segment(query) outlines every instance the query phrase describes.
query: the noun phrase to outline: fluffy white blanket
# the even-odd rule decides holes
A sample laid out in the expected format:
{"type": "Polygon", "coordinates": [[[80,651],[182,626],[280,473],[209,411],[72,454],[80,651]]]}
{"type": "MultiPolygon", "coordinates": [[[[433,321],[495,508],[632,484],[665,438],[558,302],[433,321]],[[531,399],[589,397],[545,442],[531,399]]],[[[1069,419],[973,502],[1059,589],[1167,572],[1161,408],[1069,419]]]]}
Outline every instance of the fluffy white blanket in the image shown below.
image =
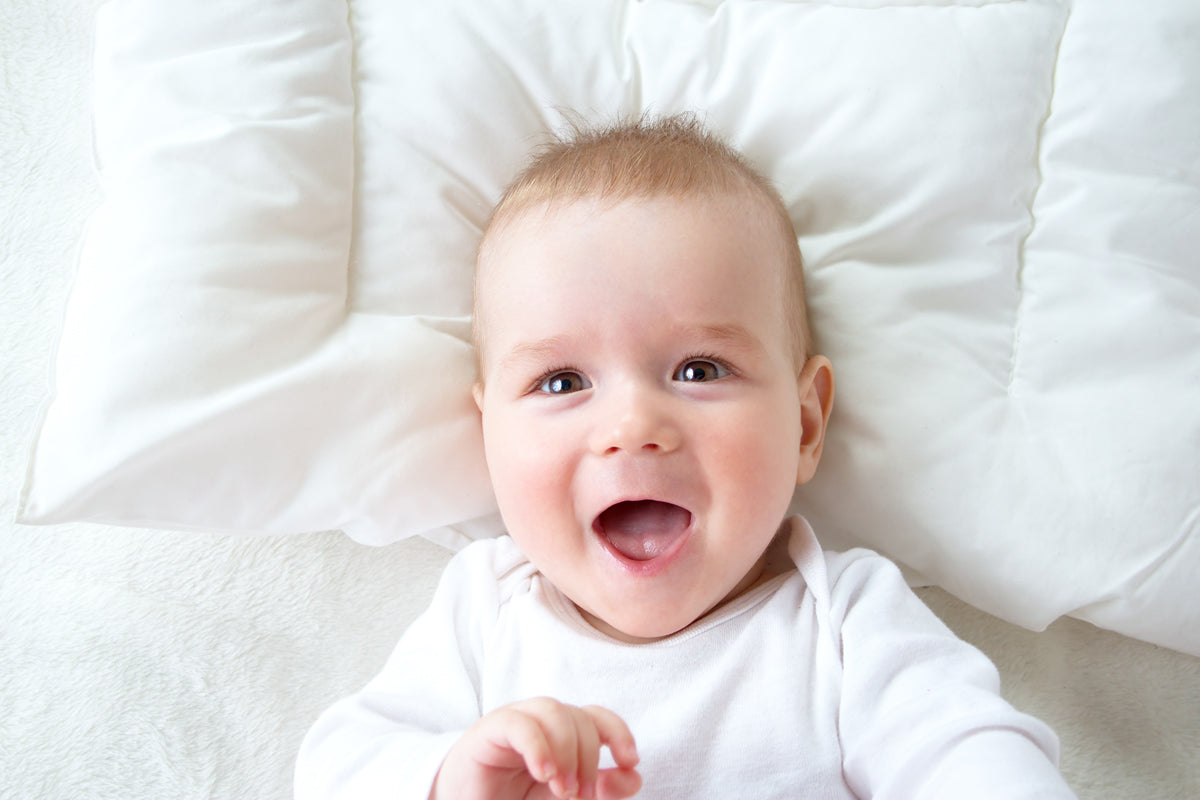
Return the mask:
{"type": "MultiPolygon", "coordinates": [[[[0,557],[0,796],[7,798],[282,798],[290,795],[292,756],[308,725],[325,705],[364,683],[380,665],[400,632],[425,603],[447,554],[427,542],[411,541],[380,550],[357,546],[337,533],[291,538],[242,539],[78,525],[37,529],[11,525],[31,437],[47,395],[56,332],[71,279],[77,244],[98,191],[91,169],[88,91],[92,15],[99,0],[7,0],[0,8],[0,246],[4,292],[0,326],[0,458],[2,462],[0,557]]],[[[1200,660],[1063,619],[1042,634],[1015,629],[930,588],[923,596],[952,627],[998,662],[1010,700],[1053,725],[1063,739],[1063,771],[1082,798],[1200,798],[1200,660]]]]}

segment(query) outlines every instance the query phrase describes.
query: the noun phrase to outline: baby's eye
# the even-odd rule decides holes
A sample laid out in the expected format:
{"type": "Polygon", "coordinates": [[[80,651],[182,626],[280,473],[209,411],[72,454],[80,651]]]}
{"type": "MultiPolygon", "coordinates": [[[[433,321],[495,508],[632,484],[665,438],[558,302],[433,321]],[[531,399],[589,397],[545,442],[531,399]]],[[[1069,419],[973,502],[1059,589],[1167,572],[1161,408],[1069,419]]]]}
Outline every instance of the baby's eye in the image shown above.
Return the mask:
{"type": "Polygon", "coordinates": [[[693,359],[686,362],[678,369],[673,377],[675,381],[690,382],[706,382],[723,378],[730,374],[727,368],[715,361],[707,359],[693,359]]]}
{"type": "Polygon", "coordinates": [[[561,371],[553,374],[540,381],[537,387],[538,391],[546,394],[557,395],[567,394],[590,388],[590,384],[579,373],[571,371],[561,371]]]}

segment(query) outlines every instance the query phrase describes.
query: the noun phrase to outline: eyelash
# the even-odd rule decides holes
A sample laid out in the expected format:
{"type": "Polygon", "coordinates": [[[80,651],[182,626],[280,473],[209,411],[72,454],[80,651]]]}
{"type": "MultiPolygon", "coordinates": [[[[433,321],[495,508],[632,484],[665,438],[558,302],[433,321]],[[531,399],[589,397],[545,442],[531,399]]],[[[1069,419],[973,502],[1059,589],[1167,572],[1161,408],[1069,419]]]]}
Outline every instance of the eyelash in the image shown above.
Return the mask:
{"type": "Polygon", "coordinates": [[[712,353],[704,352],[698,352],[687,356],[680,361],[677,369],[687,364],[692,361],[707,361],[717,365],[733,376],[736,372],[733,367],[724,359],[712,353]]]}
{"type": "Polygon", "coordinates": [[[563,365],[545,371],[538,376],[531,384],[527,393],[532,394],[538,393],[545,382],[556,375],[564,373],[573,373],[582,376],[579,371],[567,365],[563,365]]]}
{"type": "MultiPolygon", "coordinates": [[[[696,352],[688,355],[679,361],[672,373],[672,377],[682,367],[693,361],[706,361],[716,365],[730,376],[737,376],[737,372],[727,361],[709,352],[696,352]]],[[[538,393],[543,385],[556,375],[567,373],[573,373],[586,380],[580,371],[568,365],[560,365],[544,371],[531,383],[528,393],[538,393]]]]}

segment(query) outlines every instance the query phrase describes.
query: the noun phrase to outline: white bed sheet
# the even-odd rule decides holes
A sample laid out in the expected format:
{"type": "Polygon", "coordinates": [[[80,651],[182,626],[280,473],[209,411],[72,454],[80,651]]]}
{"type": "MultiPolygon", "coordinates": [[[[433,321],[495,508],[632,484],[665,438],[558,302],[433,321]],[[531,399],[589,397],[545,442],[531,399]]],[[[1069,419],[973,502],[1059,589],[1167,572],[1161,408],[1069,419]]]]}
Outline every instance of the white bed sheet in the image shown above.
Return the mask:
{"type": "MultiPolygon", "coordinates": [[[[0,465],[0,796],[7,798],[282,798],[290,795],[293,752],[314,716],[333,699],[359,687],[378,668],[400,632],[426,602],[447,553],[418,538],[380,549],[362,547],[335,533],[286,538],[240,538],[71,524],[39,529],[12,525],[28,445],[49,388],[50,362],[83,226],[99,195],[91,165],[87,95],[93,0],[9,0],[0,10],[0,253],[4,289],[0,328],[0,465]]],[[[1063,738],[1063,772],[1082,798],[1200,798],[1200,660],[1063,618],[1042,634],[1025,631],[973,610],[937,589],[922,594],[960,635],[984,649],[1002,669],[1006,693],[1017,706],[1049,721],[1063,738]]]]}

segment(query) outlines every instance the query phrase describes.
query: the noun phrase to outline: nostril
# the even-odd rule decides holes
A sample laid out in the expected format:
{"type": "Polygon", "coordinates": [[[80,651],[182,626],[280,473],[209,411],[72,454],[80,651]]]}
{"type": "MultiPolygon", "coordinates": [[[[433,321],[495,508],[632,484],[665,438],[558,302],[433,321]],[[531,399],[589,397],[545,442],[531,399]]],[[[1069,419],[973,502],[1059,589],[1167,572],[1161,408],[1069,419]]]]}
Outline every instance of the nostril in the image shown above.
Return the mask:
{"type": "Polygon", "coordinates": [[[634,403],[613,410],[616,416],[601,423],[590,438],[589,443],[592,452],[599,455],[611,456],[620,453],[654,455],[670,453],[680,445],[681,434],[669,416],[661,409],[641,403],[634,403]]]}

